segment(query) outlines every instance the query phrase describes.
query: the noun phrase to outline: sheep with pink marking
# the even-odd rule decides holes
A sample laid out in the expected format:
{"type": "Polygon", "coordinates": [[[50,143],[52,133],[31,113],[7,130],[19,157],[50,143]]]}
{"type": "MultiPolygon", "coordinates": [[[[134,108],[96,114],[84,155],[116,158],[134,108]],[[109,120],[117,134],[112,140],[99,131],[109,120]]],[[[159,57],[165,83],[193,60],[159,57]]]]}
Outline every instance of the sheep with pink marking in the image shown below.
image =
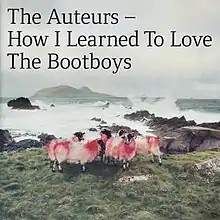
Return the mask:
{"type": "Polygon", "coordinates": [[[118,161],[123,163],[123,167],[124,171],[129,166],[129,162],[135,157],[136,153],[136,151],[135,140],[133,139],[134,135],[123,130],[120,130],[116,136],[111,138],[107,141],[106,146],[105,156],[108,161],[111,159],[109,158],[113,158],[114,162],[118,161]]]}
{"type": "Polygon", "coordinates": [[[56,144],[55,145],[53,149],[54,151],[55,162],[52,171],[53,169],[54,172],[56,164],[58,166],[58,170],[63,173],[63,169],[61,165],[64,162],[77,164],[81,164],[82,166],[82,171],[84,172],[86,168],[85,165],[95,160],[103,152],[103,148],[109,136],[109,131],[104,131],[102,136],[100,138],[96,138],[92,140],[85,140],[85,139],[80,142],[81,141],[66,141],[60,142],[56,144]]]}
{"type": "Polygon", "coordinates": [[[162,164],[161,156],[162,154],[160,150],[160,138],[157,136],[146,136],[144,137],[139,137],[135,139],[136,151],[137,155],[152,156],[152,162],[154,162],[154,157],[156,156],[158,159],[159,165],[163,165],[162,164]]]}
{"type": "Polygon", "coordinates": [[[65,140],[55,139],[51,140],[46,146],[46,150],[48,154],[48,156],[50,160],[50,166],[52,169],[52,171],[55,171],[56,165],[56,161],[55,148],[57,152],[58,147],[63,147],[67,149],[68,149],[68,147],[72,142],[77,143],[75,142],[80,142],[84,140],[84,137],[85,133],[83,132],[75,132],[73,137],[69,139],[65,140]]]}

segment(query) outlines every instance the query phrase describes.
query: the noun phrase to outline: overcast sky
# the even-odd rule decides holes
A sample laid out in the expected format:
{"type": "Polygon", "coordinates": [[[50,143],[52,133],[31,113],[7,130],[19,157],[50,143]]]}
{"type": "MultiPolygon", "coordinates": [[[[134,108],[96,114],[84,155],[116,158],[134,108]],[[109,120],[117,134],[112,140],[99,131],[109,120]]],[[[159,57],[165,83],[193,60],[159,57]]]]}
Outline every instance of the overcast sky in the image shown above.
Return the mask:
{"type": "Polygon", "coordinates": [[[83,86],[87,86],[96,91],[120,95],[138,95],[161,96],[188,97],[211,98],[220,98],[220,0],[178,0],[180,1],[172,0],[141,0],[113,0],[109,1],[99,0],[88,1],[62,0],[39,0],[35,1],[25,0],[1,0],[1,96],[19,96],[23,95],[27,96],[31,95],[41,88],[60,85],[68,85],[79,88],[83,86]],[[41,48],[32,47],[28,48],[8,48],[8,30],[23,30],[25,34],[49,34],[52,38],[54,30],[58,30],[62,31],[62,42],[65,41],[65,30],[73,30],[74,35],[73,38],[83,34],[94,34],[98,35],[107,34],[132,34],[137,28],[140,32],[141,47],[135,48],[121,48],[115,49],[99,48],[66,48],[64,45],[58,49],[53,47],[53,40],[49,39],[47,47],[41,48]],[[68,70],[47,71],[47,52],[58,52],[60,56],[73,57],[79,57],[85,54],[92,52],[99,57],[132,57],[132,69],[128,70],[121,69],[119,73],[112,75],[112,68],[109,70],[87,71],[83,70],[78,71],[70,69],[68,70]],[[54,7],[60,12],[73,12],[77,10],[81,12],[115,12],[119,13],[119,24],[110,26],[106,25],[44,25],[54,7]],[[212,47],[206,48],[202,47],[196,48],[193,46],[189,48],[170,48],[170,30],[176,30],[178,35],[178,40],[183,34],[196,35],[212,35],[212,47]],[[40,70],[10,71],[10,59],[5,55],[9,52],[22,52],[32,57],[37,55],[41,57],[44,62],[40,70]],[[39,11],[42,15],[42,25],[10,25],[10,15],[7,11],[8,7],[20,8],[24,7],[26,11],[33,13],[39,11]],[[143,30],[155,30],[163,35],[165,39],[165,46],[160,48],[150,48],[146,47],[146,40],[143,35],[143,30]],[[136,20],[125,20],[123,16],[136,15],[136,20]]]}

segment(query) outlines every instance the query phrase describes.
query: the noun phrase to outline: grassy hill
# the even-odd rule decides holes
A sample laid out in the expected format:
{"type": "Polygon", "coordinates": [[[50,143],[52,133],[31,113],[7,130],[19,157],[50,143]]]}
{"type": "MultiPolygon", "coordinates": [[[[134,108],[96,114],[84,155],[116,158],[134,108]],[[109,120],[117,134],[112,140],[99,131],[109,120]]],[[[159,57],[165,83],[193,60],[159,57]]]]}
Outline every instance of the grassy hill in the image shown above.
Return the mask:
{"type": "Polygon", "coordinates": [[[220,156],[220,152],[214,151],[204,152],[193,154],[168,156],[163,159],[164,164],[161,167],[156,164],[151,163],[148,158],[136,157],[132,163],[130,170],[124,172],[120,169],[114,166],[99,164],[98,163],[89,165],[87,173],[81,174],[79,166],[69,165],[64,165],[64,174],[56,173],[52,173],[49,167],[47,157],[44,149],[0,155],[0,210],[1,220],[65,220],[69,219],[84,220],[123,220],[175,220],[179,219],[184,220],[220,220],[220,175],[216,175],[209,184],[206,177],[200,178],[195,174],[193,175],[187,168],[191,164],[220,156]],[[139,174],[144,175],[152,175],[147,181],[124,184],[115,184],[120,177],[139,174]]]}

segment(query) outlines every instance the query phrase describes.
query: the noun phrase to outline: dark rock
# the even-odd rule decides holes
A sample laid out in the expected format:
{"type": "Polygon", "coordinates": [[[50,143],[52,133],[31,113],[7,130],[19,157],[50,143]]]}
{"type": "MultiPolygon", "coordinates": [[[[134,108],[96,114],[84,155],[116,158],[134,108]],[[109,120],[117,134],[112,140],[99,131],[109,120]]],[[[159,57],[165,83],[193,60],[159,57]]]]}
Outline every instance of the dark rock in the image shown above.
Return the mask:
{"type": "Polygon", "coordinates": [[[161,136],[161,148],[164,153],[173,154],[180,153],[184,153],[198,151],[203,151],[213,149],[220,149],[220,137],[207,130],[195,130],[185,129],[179,128],[174,131],[170,132],[167,133],[168,136],[173,138],[167,138],[163,136],[161,136]]]}
{"type": "MultiPolygon", "coordinates": [[[[190,152],[190,146],[191,140],[193,136],[193,134],[189,131],[182,131],[178,130],[174,132],[179,135],[175,136],[175,139],[172,139],[174,140],[168,143],[170,144],[166,145],[164,144],[165,153],[171,154],[184,153],[190,152]]],[[[169,134],[171,135],[175,134],[173,133],[174,134],[169,134]]]]}
{"type": "Polygon", "coordinates": [[[202,135],[197,135],[192,133],[191,136],[192,134],[191,138],[192,138],[190,142],[190,147],[189,151],[192,152],[196,150],[198,150],[199,146],[203,143],[206,138],[207,138],[205,134],[204,136],[202,135]]]}
{"type": "Polygon", "coordinates": [[[5,152],[15,151],[19,151],[24,150],[28,148],[38,147],[42,147],[43,145],[39,141],[30,139],[26,139],[16,142],[15,141],[12,137],[8,130],[1,130],[0,128],[0,152],[7,151],[5,152]]]}
{"type": "Polygon", "coordinates": [[[53,104],[51,104],[50,107],[55,107],[55,105],[53,104]]]}
{"type": "Polygon", "coordinates": [[[42,147],[42,145],[39,141],[30,139],[26,139],[22,140],[18,142],[15,144],[16,148],[21,149],[33,148],[37,148],[42,147]]]}
{"type": "Polygon", "coordinates": [[[0,152],[5,151],[9,152],[12,151],[20,151],[30,148],[37,148],[42,147],[42,145],[39,141],[30,139],[25,139],[23,140],[22,140],[16,143],[12,143],[0,149],[2,151],[0,152]]]}
{"type": "Polygon", "coordinates": [[[166,133],[174,130],[175,129],[180,128],[184,126],[192,126],[196,125],[196,122],[194,121],[187,121],[184,116],[180,117],[181,118],[175,117],[171,118],[155,117],[155,115],[150,113],[146,110],[142,110],[144,111],[137,111],[133,113],[124,115],[124,118],[130,120],[141,121],[145,121],[145,125],[152,129],[159,135],[166,134],[166,133]]]}
{"type": "Polygon", "coordinates": [[[124,117],[125,119],[138,121],[142,121],[147,119],[148,118],[154,116],[147,111],[148,110],[144,110],[142,111],[137,111],[133,113],[129,114],[125,114],[124,117]]]}
{"type": "Polygon", "coordinates": [[[164,135],[169,132],[173,131],[176,129],[186,126],[195,126],[196,124],[196,122],[192,120],[193,121],[187,121],[184,116],[183,116],[179,118],[177,117],[169,118],[157,117],[153,117],[148,121],[145,123],[150,129],[154,129],[155,133],[159,135],[164,135]]]}
{"type": "Polygon", "coordinates": [[[0,129],[0,149],[9,144],[11,144],[15,142],[8,130],[4,130],[0,129]]]}
{"type": "Polygon", "coordinates": [[[29,99],[24,97],[19,97],[19,98],[11,100],[7,103],[7,104],[8,107],[12,107],[12,109],[25,109],[29,110],[40,109],[40,107],[35,105],[32,105],[29,99]]]}
{"type": "Polygon", "coordinates": [[[103,120],[101,118],[97,118],[95,117],[90,120],[100,122],[103,120]]]}
{"type": "Polygon", "coordinates": [[[203,123],[196,125],[199,126],[209,128],[215,129],[219,129],[220,131],[220,120],[219,122],[207,123],[203,123]]]}
{"type": "Polygon", "coordinates": [[[57,138],[53,135],[50,135],[45,133],[41,133],[38,137],[40,139],[40,143],[43,145],[45,145],[51,141],[52,140],[57,138]]]}
{"type": "Polygon", "coordinates": [[[103,120],[99,123],[102,124],[107,124],[107,122],[103,120]]]}
{"type": "Polygon", "coordinates": [[[212,138],[208,137],[210,138],[204,139],[204,140],[196,149],[196,151],[202,151],[214,149],[220,149],[220,139],[212,138]]]}
{"type": "Polygon", "coordinates": [[[95,128],[89,128],[88,130],[94,132],[96,132],[99,131],[95,128]]]}

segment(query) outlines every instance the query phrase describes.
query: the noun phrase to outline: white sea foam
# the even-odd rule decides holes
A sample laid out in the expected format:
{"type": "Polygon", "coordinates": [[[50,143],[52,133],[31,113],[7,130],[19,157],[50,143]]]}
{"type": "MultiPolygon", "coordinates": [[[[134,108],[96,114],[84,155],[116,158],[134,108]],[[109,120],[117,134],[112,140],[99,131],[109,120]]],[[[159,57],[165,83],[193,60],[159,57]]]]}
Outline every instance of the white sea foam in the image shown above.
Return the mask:
{"type": "Polygon", "coordinates": [[[50,107],[44,103],[36,102],[43,110],[13,110],[9,108],[4,104],[1,104],[1,110],[0,127],[3,129],[7,129],[11,130],[16,134],[20,133],[23,137],[25,132],[30,133],[38,134],[42,132],[50,133],[56,136],[61,137],[71,137],[75,131],[86,131],[86,136],[89,138],[97,136],[97,132],[89,132],[88,129],[96,127],[100,122],[90,120],[94,117],[100,118],[107,122],[107,125],[111,125],[114,123],[121,125],[126,125],[139,130],[140,132],[144,132],[148,129],[139,123],[128,121],[122,118],[125,113],[130,113],[131,111],[119,105],[112,105],[108,108],[103,109],[102,107],[98,108],[97,105],[94,108],[93,104],[80,104],[58,105],[57,103],[55,108],[50,107]]]}
{"type": "Polygon", "coordinates": [[[202,112],[200,112],[193,110],[180,111],[176,105],[174,99],[167,98],[160,101],[154,103],[144,102],[139,99],[133,100],[134,106],[135,106],[134,110],[147,110],[151,113],[153,113],[157,116],[166,117],[168,118],[173,117],[180,117],[184,115],[187,120],[194,120],[198,123],[207,122],[216,122],[220,121],[220,113],[202,112]]]}

